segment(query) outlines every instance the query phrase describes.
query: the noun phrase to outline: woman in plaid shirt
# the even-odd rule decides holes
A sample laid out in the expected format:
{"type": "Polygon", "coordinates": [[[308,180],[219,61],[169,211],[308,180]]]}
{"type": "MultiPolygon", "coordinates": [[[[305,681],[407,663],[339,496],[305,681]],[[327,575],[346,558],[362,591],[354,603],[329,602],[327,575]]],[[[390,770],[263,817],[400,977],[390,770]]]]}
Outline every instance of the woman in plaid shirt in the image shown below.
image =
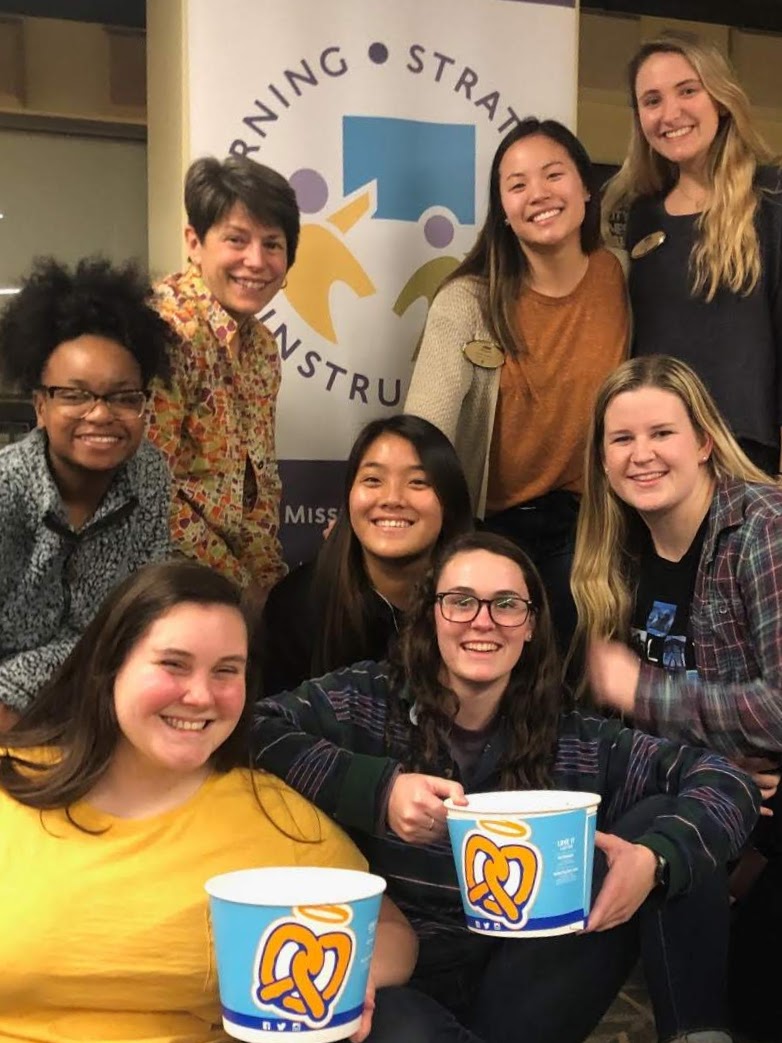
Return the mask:
{"type": "MultiPolygon", "coordinates": [[[[753,773],[764,797],[774,801],[782,756],[782,491],[743,454],[701,381],[687,365],[667,356],[646,356],[624,363],[604,384],[598,396],[587,452],[586,479],[572,581],[582,639],[588,640],[590,687],[599,701],[632,716],[637,726],[674,740],[712,747],[753,773]]],[[[775,977],[758,957],[760,933],[768,936],[782,876],[782,835],[769,807],[763,809],[765,817],[734,881],[735,891],[746,892],[751,881],[758,880],[736,918],[734,965],[770,1007],[764,1014],[756,1002],[742,1016],[755,1035],[765,1038],[759,1019],[768,1024],[773,1039],[782,1013],[775,977]]],[[[743,1007],[747,989],[738,984],[736,1000],[743,1007]]]]}

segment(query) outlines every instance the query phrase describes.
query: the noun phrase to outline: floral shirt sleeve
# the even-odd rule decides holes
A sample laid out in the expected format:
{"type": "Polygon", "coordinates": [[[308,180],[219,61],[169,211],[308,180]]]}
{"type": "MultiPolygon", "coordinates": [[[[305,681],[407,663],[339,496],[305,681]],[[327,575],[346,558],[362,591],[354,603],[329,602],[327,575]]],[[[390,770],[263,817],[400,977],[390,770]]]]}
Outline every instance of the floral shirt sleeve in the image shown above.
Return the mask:
{"type": "Polygon", "coordinates": [[[182,552],[225,573],[244,584],[272,585],[284,572],[278,538],[280,487],[275,448],[275,410],[280,381],[280,360],[275,341],[267,329],[253,317],[240,325],[229,316],[206,288],[196,267],[161,282],[156,291],[156,308],[182,338],[172,361],[172,387],[154,386],[150,412],[149,437],[165,455],[173,476],[171,523],[172,541],[182,552]]]}

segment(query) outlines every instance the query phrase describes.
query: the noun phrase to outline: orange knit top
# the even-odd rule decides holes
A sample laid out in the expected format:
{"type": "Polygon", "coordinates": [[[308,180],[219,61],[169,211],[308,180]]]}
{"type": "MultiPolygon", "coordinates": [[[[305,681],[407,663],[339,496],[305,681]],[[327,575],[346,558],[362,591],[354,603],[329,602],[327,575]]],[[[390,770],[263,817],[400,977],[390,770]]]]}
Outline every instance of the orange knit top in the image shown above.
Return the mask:
{"type": "Polygon", "coordinates": [[[588,268],[580,284],[568,295],[557,298],[545,296],[531,289],[524,289],[518,302],[517,321],[524,347],[518,358],[507,357],[501,370],[499,395],[491,441],[487,501],[487,515],[558,489],[581,493],[583,485],[583,461],[585,442],[596,393],[603,380],[626,356],[629,337],[629,314],[623,274],[618,260],[607,250],[602,248],[590,255],[588,268]]]}

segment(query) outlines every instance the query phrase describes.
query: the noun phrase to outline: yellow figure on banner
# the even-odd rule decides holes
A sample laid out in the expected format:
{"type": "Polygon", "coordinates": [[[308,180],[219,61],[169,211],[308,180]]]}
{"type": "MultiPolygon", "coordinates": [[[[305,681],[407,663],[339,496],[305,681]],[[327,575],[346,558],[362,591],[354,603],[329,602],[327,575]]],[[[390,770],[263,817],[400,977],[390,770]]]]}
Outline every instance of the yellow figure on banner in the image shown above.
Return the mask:
{"type": "MultiPolygon", "coordinates": [[[[364,269],[346,244],[331,229],[320,224],[306,223],[302,225],[297,257],[297,265],[289,272],[286,294],[290,302],[302,319],[321,336],[332,343],[338,343],[331,312],[330,295],[332,285],[343,282],[359,297],[366,297],[376,292],[376,288],[364,269]]],[[[370,193],[365,191],[325,219],[345,235],[369,211],[370,193]]]]}
{"type": "MultiPolygon", "coordinates": [[[[359,299],[377,293],[377,287],[344,239],[361,220],[371,216],[373,192],[365,188],[324,219],[325,223],[302,223],[296,266],[290,270],[285,291],[287,298],[300,317],[317,333],[330,343],[338,344],[338,337],[331,310],[331,289],[337,283],[345,284],[359,299]]],[[[429,306],[440,284],[459,262],[455,256],[438,256],[423,263],[408,278],[393,305],[394,312],[400,319],[412,305],[423,297],[429,306]]],[[[328,201],[329,187],[321,174],[314,170],[301,169],[292,175],[290,181],[296,192],[302,213],[313,214],[320,212],[328,201]]],[[[450,220],[440,215],[429,218],[424,227],[426,239],[432,238],[428,227],[434,223],[436,235],[440,223],[451,226],[450,220]]]]}

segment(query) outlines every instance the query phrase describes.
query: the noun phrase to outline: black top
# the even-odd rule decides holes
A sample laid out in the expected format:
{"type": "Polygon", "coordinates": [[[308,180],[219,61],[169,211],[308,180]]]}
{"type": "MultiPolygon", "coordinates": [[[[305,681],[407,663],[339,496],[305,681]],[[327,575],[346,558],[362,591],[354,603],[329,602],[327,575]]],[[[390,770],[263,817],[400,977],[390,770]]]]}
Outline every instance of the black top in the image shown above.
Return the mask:
{"type": "MultiPolygon", "coordinates": [[[[318,628],[323,617],[323,608],[315,604],[313,596],[315,561],[300,565],[275,585],[267,599],[259,632],[254,639],[254,649],[261,657],[263,695],[270,696],[296,687],[313,676],[312,662],[318,628]]],[[[403,614],[372,588],[368,588],[366,602],[369,613],[367,642],[361,647],[357,647],[352,661],[369,659],[379,661],[387,658],[389,646],[401,625],[403,614]]],[[[347,663],[332,664],[329,669],[351,665],[347,663]]]]}
{"type": "MultiPolygon", "coordinates": [[[[642,257],[630,261],[629,288],[634,320],[633,355],[670,354],[688,363],[704,381],[737,437],[751,440],[770,447],[778,447],[782,413],[782,277],[782,194],[762,193],[756,220],[761,246],[762,277],[750,296],[739,296],[722,287],[711,302],[691,296],[690,252],[695,239],[697,215],[668,216],[661,197],[638,199],[628,213],[625,244],[629,252],[641,239],[656,231],[665,232],[665,241],[642,257]]],[[[779,173],[766,168],[758,173],[757,185],[768,186],[778,183],[779,173]]]]}
{"type": "Polygon", "coordinates": [[[707,513],[686,554],[676,563],[661,557],[656,553],[650,536],[640,558],[637,590],[630,632],[630,643],[642,660],[655,666],[674,671],[682,670],[695,671],[696,665],[692,632],[690,624],[690,610],[709,516],[707,513]]]}

